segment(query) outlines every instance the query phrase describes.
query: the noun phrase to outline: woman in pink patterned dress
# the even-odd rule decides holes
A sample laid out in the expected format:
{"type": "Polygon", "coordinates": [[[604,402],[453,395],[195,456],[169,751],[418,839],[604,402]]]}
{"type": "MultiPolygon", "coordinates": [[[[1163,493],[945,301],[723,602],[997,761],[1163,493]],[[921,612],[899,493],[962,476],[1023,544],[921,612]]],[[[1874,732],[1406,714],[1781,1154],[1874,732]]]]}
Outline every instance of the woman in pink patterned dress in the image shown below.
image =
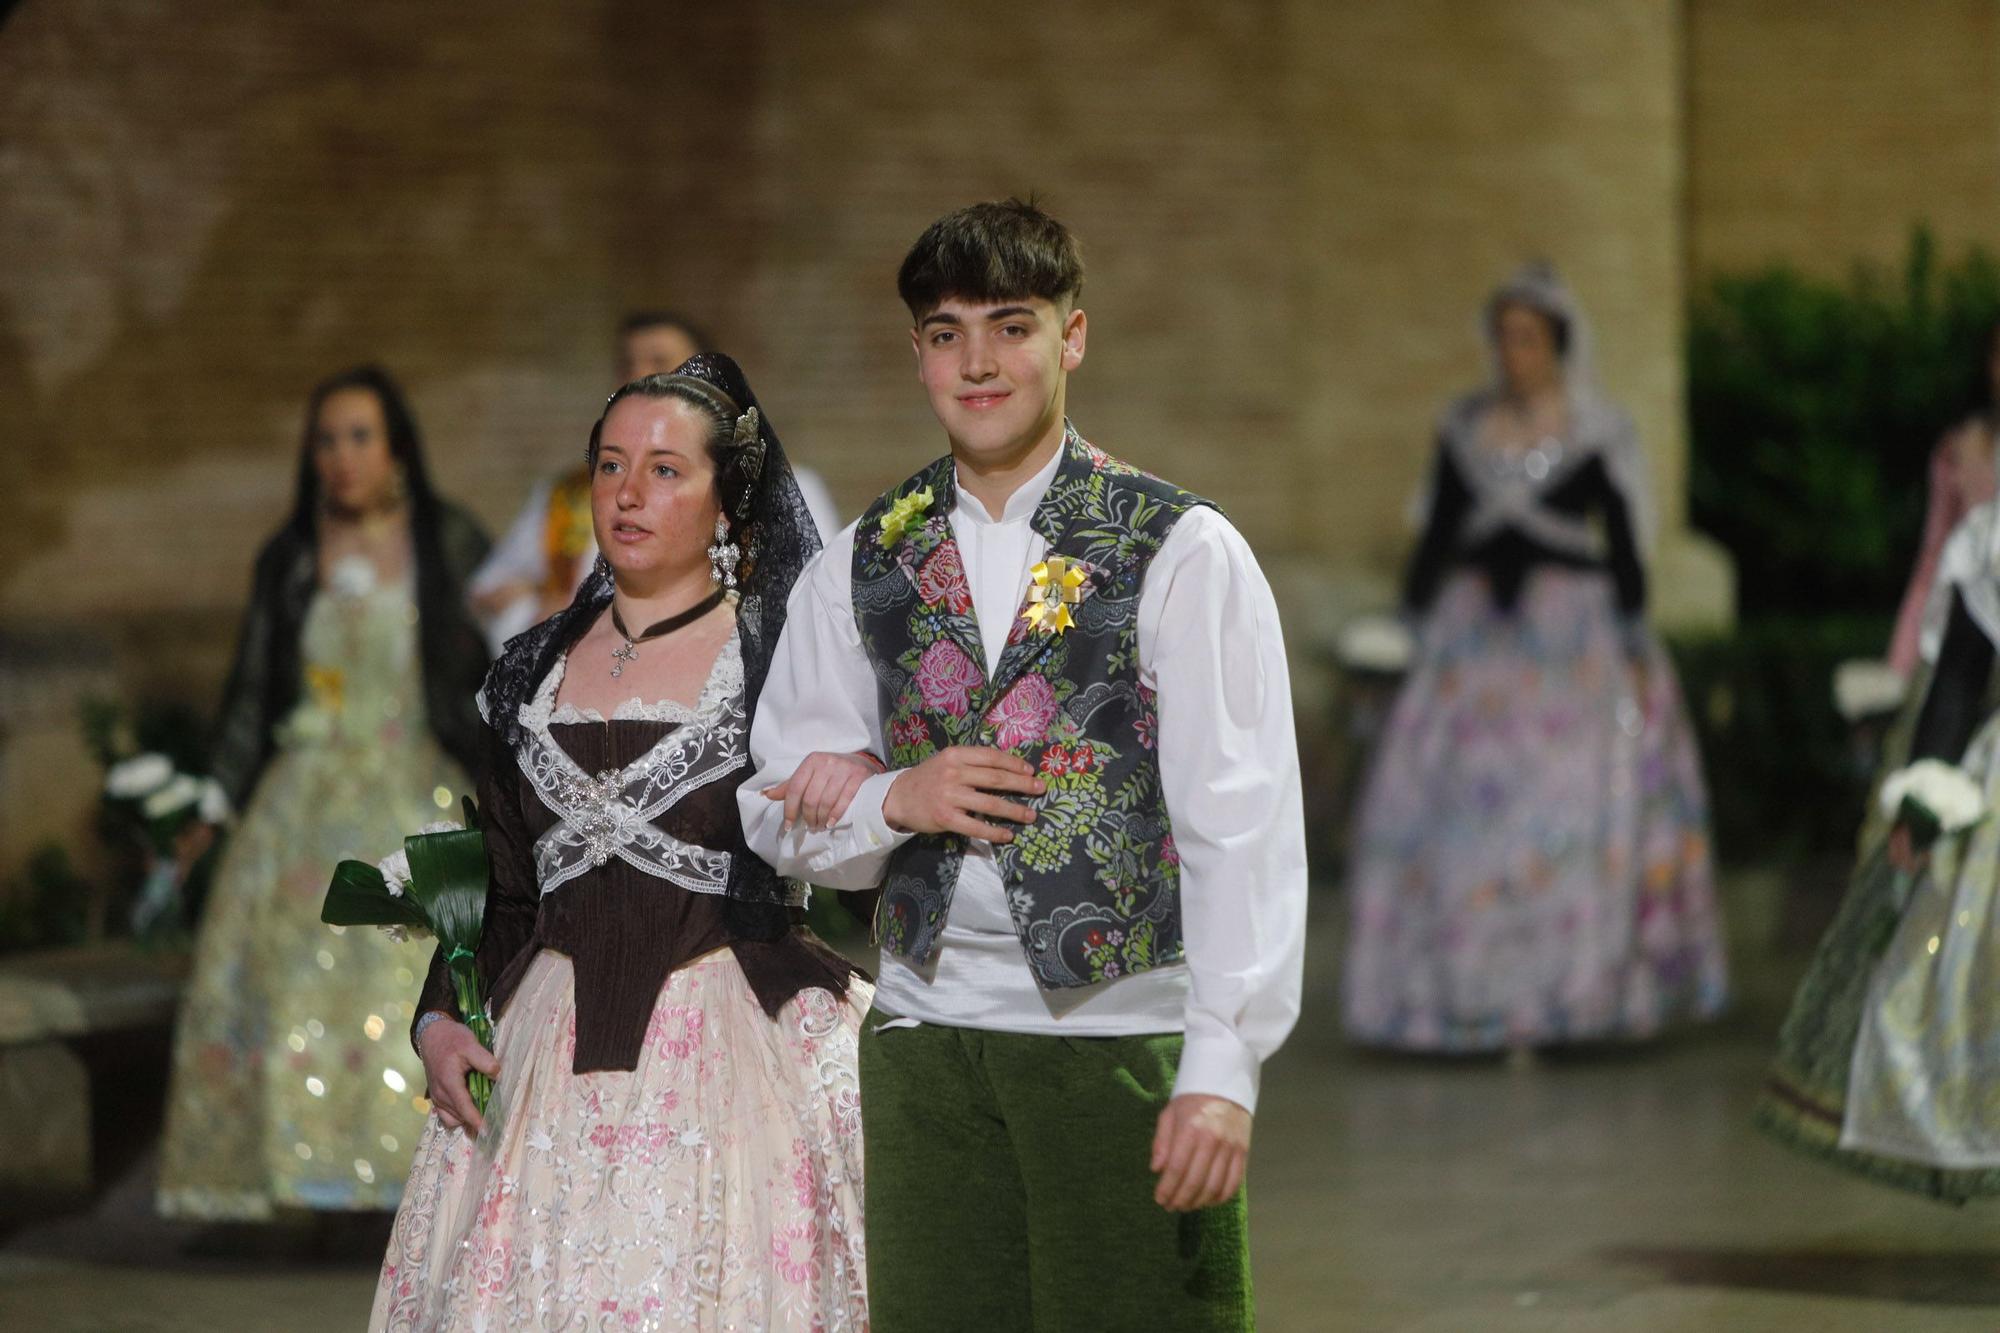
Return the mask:
{"type": "Polygon", "coordinates": [[[1365,1044],[1438,1052],[1521,1050],[1554,1043],[1650,1037],[1675,1021],[1712,1017],[1725,999],[1726,968],[1709,851],[1706,801],[1694,740],[1670,661],[1644,621],[1644,462],[1628,417],[1593,388],[1585,328],[1567,289],[1546,266],[1533,265],[1497,290],[1486,307],[1498,383],[1456,401],[1441,422],[1428,527],[1406,582],[1406,608],[1419,625],[1417,654],[1382,739],[1362,804],[1350,888],[1353,925],[1343,980],[1348,1033],[1365,1044]]]}
{"type": "MultiPolygon", "coordinates": [[[[873,989],[794,921],[803,894],[744,849],[735,797],[747,767],[747,733],[793,581],[819,544],[782,450],[733,361],[707,354],[614,394],[590,439],[594,525],[604,560],[568,609],[510,644],[480,696],[496,752],[482,800],[493,876],[477,963],[498,1022],[494,1052],[482,1050],[454,1009],[442,959],[435,961],[413,1032],[435,1098],[381,1273],[371,1326],[378,1329],[606,1328],[859,1330],[866,1328],[856,1034],[873,989]],[[483,1117],[466,1091],[469,1068],[494,1073],[496,1085],[483,1117]]],[[[861,760],[821,756],[804,804],[806,820],[826,823],[860,779],[861,760]]]]}

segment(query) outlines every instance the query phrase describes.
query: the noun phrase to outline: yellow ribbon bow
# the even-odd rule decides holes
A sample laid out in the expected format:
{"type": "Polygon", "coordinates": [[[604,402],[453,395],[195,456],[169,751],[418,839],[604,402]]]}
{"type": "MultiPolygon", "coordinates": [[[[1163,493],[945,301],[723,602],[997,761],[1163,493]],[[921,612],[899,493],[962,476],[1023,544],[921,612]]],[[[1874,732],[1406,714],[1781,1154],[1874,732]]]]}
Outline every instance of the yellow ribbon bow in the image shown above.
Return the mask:
{"type": "Polygon", "coordinates": [[[1028,604],[1021,616],[1033,630],[1047,634],[1060,634],[1074,624],[1071,607],[1080,604],[1086,576],[1085,570],[1064,557],[1055,556],[1035,565],[1030,569],[1034,585],[1029,594],[1028,604]]]}
{"type": "Polygon", "coordinates": [[[895,545],[932,504],[934,497],[932,489],[928,486],[920,490],[913,491],[895,500],[881,521],[878,543],[885,550],[895,545]]]}

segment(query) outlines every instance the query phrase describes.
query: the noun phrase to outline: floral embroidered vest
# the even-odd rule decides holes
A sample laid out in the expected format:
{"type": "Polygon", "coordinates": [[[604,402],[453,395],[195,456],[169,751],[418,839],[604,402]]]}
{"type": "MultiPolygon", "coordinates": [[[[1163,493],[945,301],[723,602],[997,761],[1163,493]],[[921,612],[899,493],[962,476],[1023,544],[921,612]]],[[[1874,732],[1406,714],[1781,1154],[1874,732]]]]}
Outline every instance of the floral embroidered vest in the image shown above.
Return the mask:
{"type": "MultiPolygon", "coordinates": [[[[1047,544],[1048,610],[1061,598],[1070,615],[1018,616],[990,681],[965,569],[948,520],[956,501],[954,462],[947,456],[875,502],[856,528],[852,597],[860,635],[875,672],[892,767],[909,767],[952,745],[1003,748],[1035,765],[1048,790],[1031,802],[1038,818],[994,851],[1014,923],[1037,983],[1048,989],[1078,987],[1176,962],[1183,957],[1176,854],[1157,761],[1157,716],[1153,692],[1140,683],[1137,623],[1141,589],[1148,565],[1183,512],[1209,502],[1104,455],[1066,426],[1061,462],[1030,523],[1047,544]]],[[[959,835],[918,835],[897,849],[888,863],[876,925],[884,949],[922,966],[935,960],[967,841],[959,835]]],[[[1033,582],[1023,613],[1041,599],[1033,582]]]]}

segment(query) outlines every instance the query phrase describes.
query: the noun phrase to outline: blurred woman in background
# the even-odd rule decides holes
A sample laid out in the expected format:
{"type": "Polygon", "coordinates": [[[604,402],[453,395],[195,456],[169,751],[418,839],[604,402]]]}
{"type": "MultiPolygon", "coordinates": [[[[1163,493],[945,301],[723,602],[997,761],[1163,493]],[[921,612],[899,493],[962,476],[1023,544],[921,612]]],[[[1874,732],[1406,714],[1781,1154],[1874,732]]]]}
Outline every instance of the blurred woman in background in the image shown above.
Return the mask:
{"type": "Polygon", "coordinates": [[[433,491],[415,423],[401,391],[384,371],[366,366],[327,379],[310,396],[293,513],[261,552],[215,739],[212,771],[242,815],[214,877],[176,1036],[158,1204],[169,1217],[265,1221],[281,1208],[349,1212],[395,1209],[426,1112],[422,1066],[401,1038],[430,949],[371,930],[339,931],[318,920],[332,868],[344,857],[374,861],[398,849],[404,836],[452,812],[470,786],[480,727],[473,700],[485,665],[484,641],[466,609],[465,582],[489,546],[477,522],[433,491]]]}
{"type": "Polygon", "coordinates": [[[1946,432],[1933,451],[1929,468],[1926,518],[1917,559],[1898,612],[1888,658],[1891,669],[1908,681],[1919,665],[1919,647],[1927,601],[1937,581],[1939,562],[1946,539],[1974,508],[1994,498],[1996,491],[1996,404],[2000,404],[2000,323],[1994,324],[1983,345],[1985,360],[1979,380],[1981,401],[1969,415],[1946,432]]]}
{"type": "Polygon", "coordinates": [[[1547,265],[1531,265],[1491,295],[1484,317],[1498,379],[1450,406],[1440,425],[1426,528],[1406,578],[1405,611],[1417,624],[1417,652],[1374,764],[1360,812],[1351,883],[1352,930],[1344,981],[1347,1030],[1360,1043],[1416,1050],[1467,1052],[1652,1035],[1676,1019],[1712,1017],[1725,1001],[1726,977],[1698,758],[1670,662],[1644,622],[1645,583],[1639,550],[1645,467],[1629,418],[1594,388],[1586,329],[1569,292],[1547,265]]]}
{"type": "MultiPolygon", "coordinates": [[[[1943,839],[1929,855],[1917,852],[1896,812],[1871,799],[1848,891],[1801,984],[1780,1034],[1779,1052],[1756,1113],[1760,1126],[1794,1147],[1876,1180],[1954,1203],[2000,1192],[2000,953],[1996,953],[1996,890],[2000,890],[2000,822],[1989,813],[1968,835],[1943,839]]],[[[1934,555],[1935,574],[1915,623],[1916,680],[1889,744],[1882,776],[1912,760],[1935,759],[1963,768],[1983,793],[1986,811],[2000,808],[2000,673],[1995,670],[2000,633],[2000,515],[1991,500],[1974,508],[1934,555]]]]}

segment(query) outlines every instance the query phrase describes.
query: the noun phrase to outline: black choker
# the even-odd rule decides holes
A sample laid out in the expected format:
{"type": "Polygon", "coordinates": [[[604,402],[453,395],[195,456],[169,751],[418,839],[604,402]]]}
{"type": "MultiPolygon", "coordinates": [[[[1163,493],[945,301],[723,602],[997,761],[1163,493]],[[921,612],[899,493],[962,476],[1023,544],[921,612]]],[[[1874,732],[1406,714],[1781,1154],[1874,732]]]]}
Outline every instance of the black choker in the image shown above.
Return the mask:
{"type": "Polygon", "coordinates": [[[625,626],[614,601],[611,608],[611,618],[615,629],[625,640],[622,646],[613,651],[614,664],[610,674],[615,678],[621,676],[625,665],[637,659],[636,645],[668,634],[700,619],[720,605],[726,596],[726,589],[718,587],[706,598],[684,611],[652,625],[636,636],[625,626]]]}

